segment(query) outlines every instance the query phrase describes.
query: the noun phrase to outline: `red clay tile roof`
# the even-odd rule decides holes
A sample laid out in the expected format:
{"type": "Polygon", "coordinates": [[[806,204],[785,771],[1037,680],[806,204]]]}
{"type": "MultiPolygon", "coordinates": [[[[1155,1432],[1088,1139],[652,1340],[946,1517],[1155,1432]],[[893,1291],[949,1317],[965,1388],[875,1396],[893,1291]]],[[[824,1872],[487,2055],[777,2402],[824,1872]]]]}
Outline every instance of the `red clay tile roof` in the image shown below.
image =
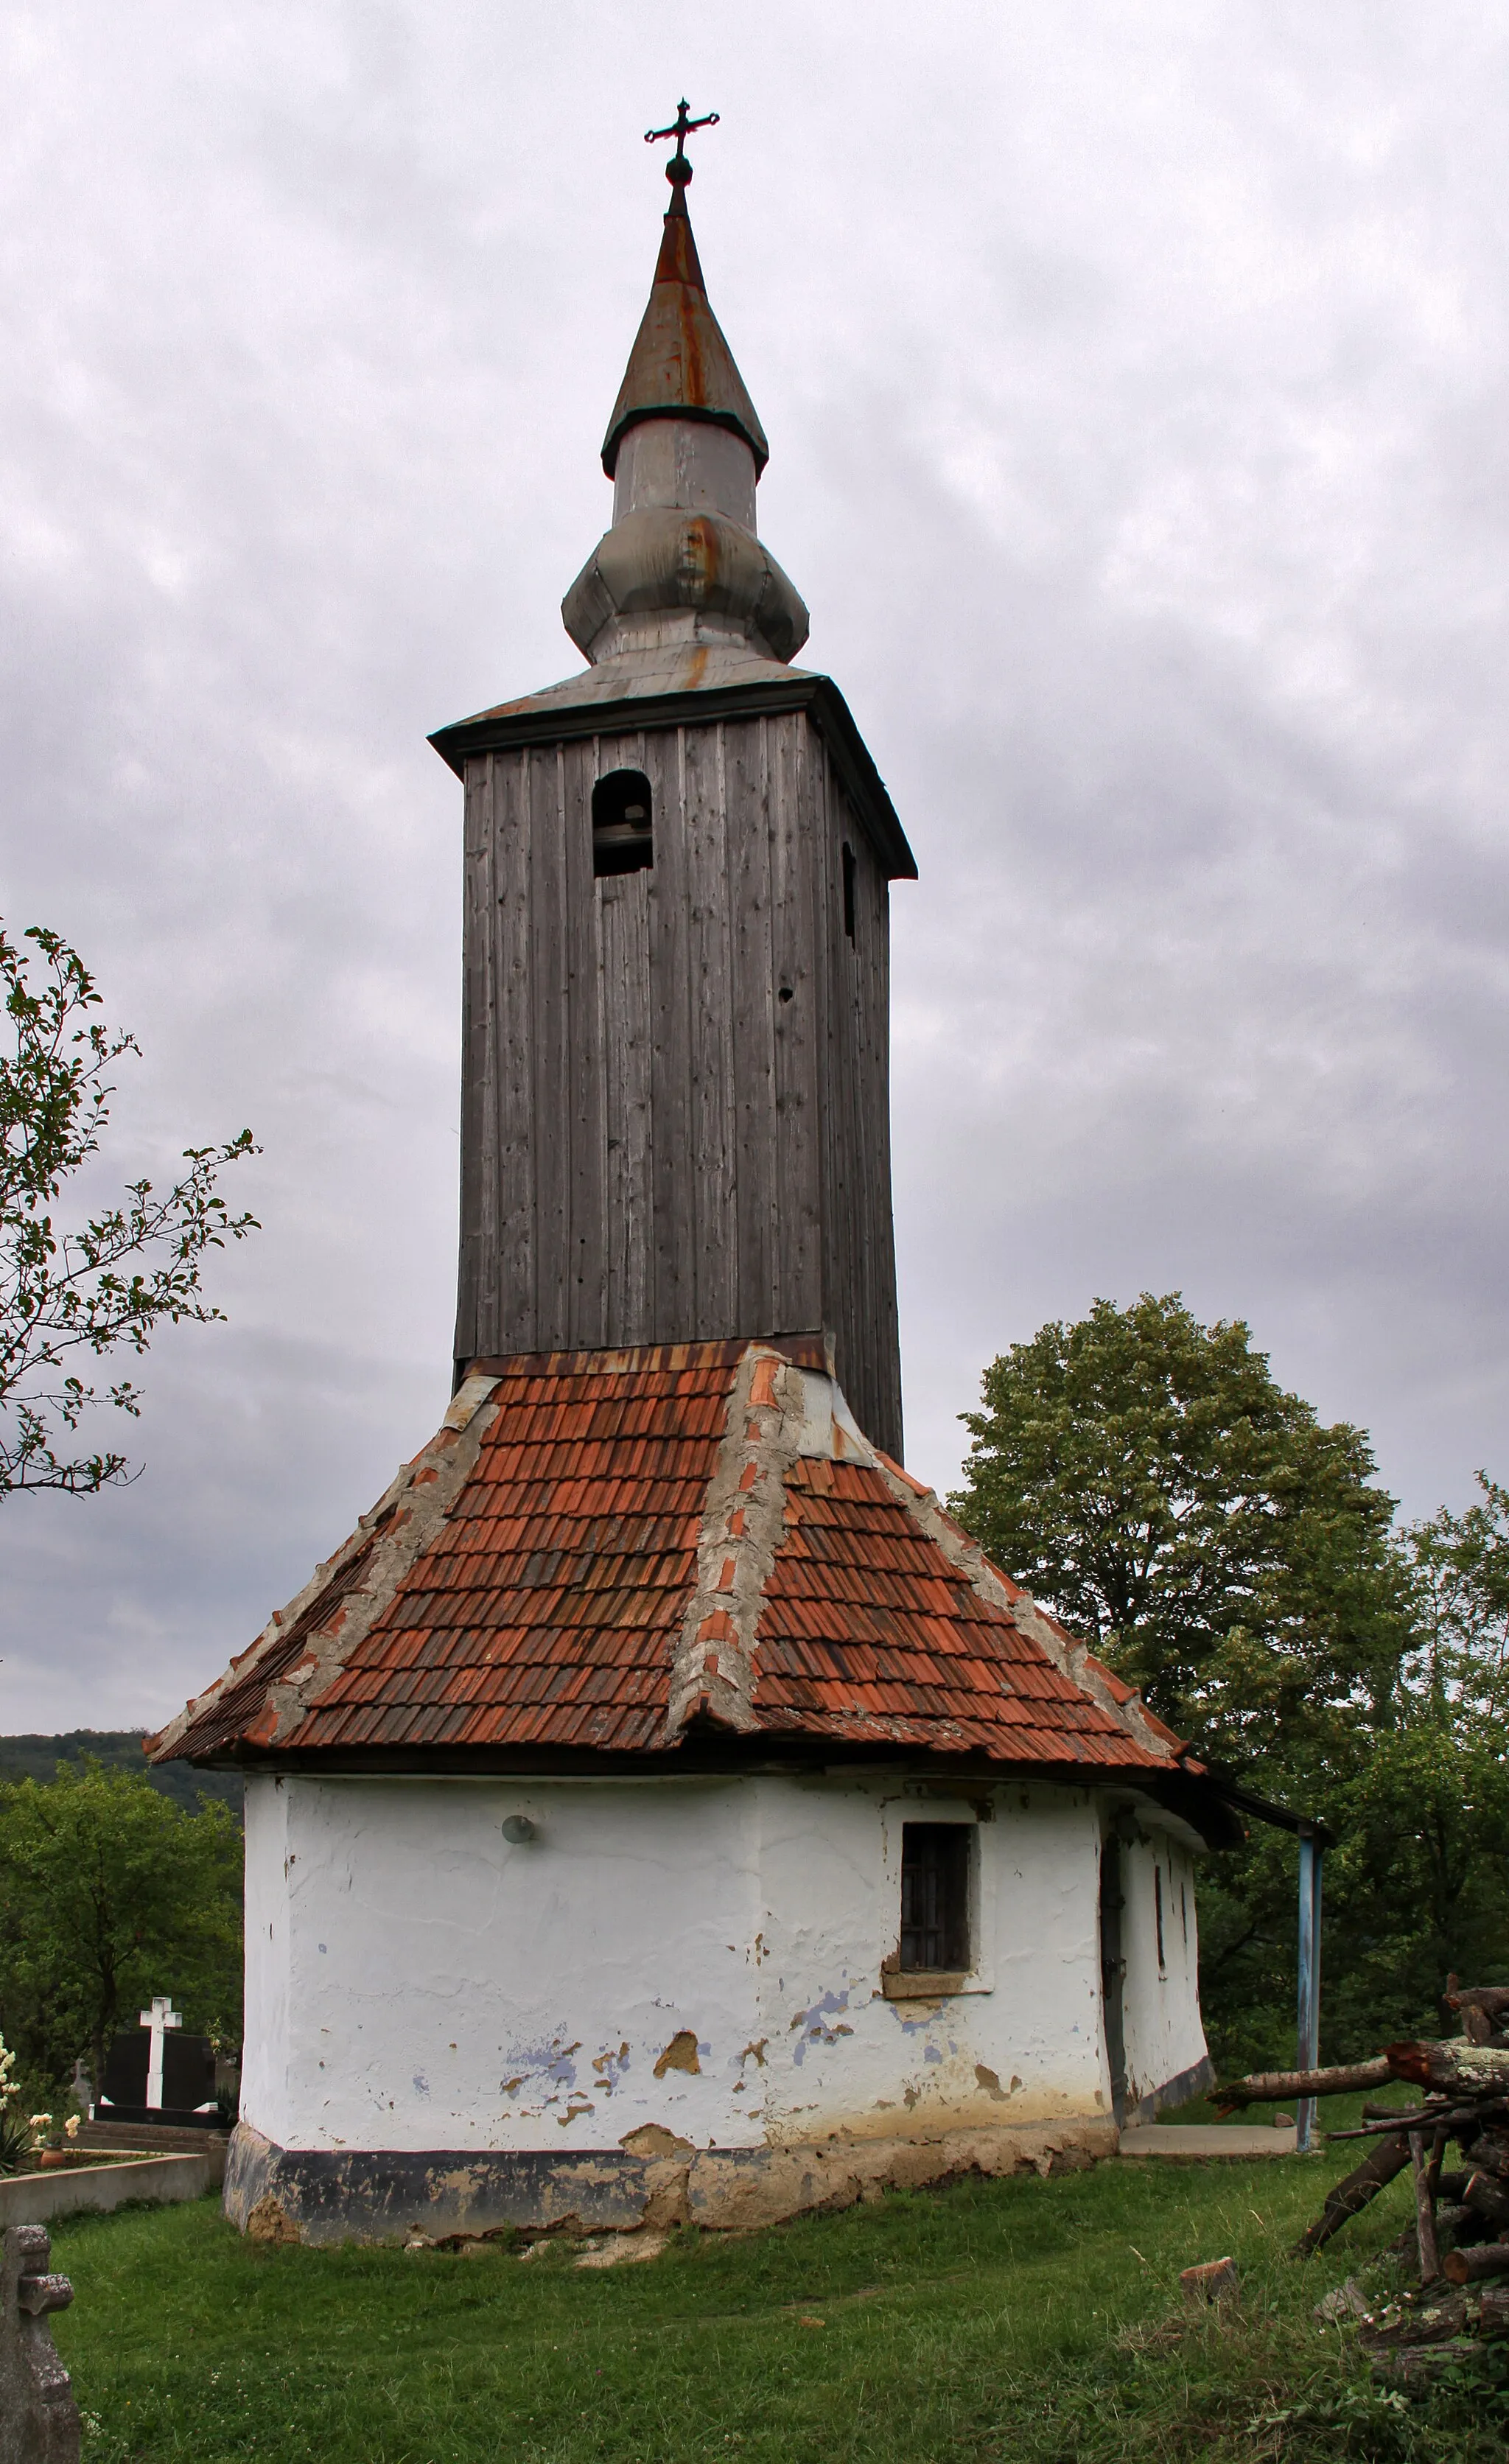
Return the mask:
{"type": "Polygon", "coordinates": [[[535,1748],[652,1752],[675,1749],[697,1717],[733,1732],[979,1754],[1005,1763],[1170,1771],[1182,1749],[1137,1698],[993,1567],[929,1493],[865,1443],[810,1344],[710,1344],[524,1357],[490,1365],[462,1387],[440,1433],[286,1613],[147,1749],[159,1759],[289,1747],[303,1752],[535,1748]]]}

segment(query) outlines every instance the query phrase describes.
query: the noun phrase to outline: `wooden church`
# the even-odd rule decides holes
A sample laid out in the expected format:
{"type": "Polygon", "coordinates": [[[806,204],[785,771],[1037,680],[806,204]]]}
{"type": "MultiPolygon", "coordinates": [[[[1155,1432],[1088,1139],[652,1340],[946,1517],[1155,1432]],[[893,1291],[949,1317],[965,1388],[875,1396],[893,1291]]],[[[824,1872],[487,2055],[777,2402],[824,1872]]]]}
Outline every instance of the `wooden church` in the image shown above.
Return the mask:
{"type": "Polygon", "coordinates": [[[766,437],[708,299],[689,218],[683,106],[655,280],[602,448],[614,517],[562,606],[586,671],[443,730],[432,739],[466,789],[463,1199],[454,1398],[442,1426],[301,1593],[149,1749],[246,1774],[247,2049],[226,2203],[252,2233],[308,2240],[481,2234],[509,2226],[742,2225],[962,2172],[1080,2163],[1115,2147],[1120,2121],[1197,2089],[1210,2075],[1198,2007],[1194,1857],[1235,1834],[1211,1779],[1131,1692],[992,1564],[904,1468],[888,1146],[888,887],[916,868],[887,794],[835,683],[796,667],[808,613],[755,527],[766,437]]]}

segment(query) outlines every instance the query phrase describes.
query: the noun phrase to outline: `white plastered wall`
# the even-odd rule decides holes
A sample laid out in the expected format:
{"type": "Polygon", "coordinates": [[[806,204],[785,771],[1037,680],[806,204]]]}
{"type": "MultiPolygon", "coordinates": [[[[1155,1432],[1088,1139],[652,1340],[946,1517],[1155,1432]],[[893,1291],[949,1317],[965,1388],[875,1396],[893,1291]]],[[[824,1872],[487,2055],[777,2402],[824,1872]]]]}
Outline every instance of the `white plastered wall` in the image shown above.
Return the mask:
{"type": "MultiPolygon", "coordinates": [[[[282,2147],[423,2150],[617,2148],[651,2123],[700,2148],[791,2144],[830,2134],[930,2135],[968,2124],[1108,2117],[1111,2101],[1100,2010],[1098,1886],[1101,1812],[1089,1793],[996,1783],[957,1795],[881,1774],[529,1781],[254,1775],[247,1785],[247,2035],[242,2117],[282,2147]],[[880,1964],[897,1946],[903,1822],[964,1820],[974,1838],[973,1969],[963,1992],[940,2000],[886,2000],[880,1964]],[[536,1824],[534,1839],[510,1846],[501,1824],[517,1814],[536,1824]]],[[[1140,1850],[1128,1851],[1127,2049],[1141,2081],[1166,2043],[1184,2068],[1197,2041],[1192,1891],[1185,1872],[1190,1958],[1159,1981],[1144,2017],[1140,1850]]]]}
{"type": "Polygon", "coordinates": [[[1198,1943],[1195,1913],[1194,1859],[1188,1841],[1144,1814],[1140,1837],[1122,1848],[1124,1992],[1124,2031],[1127,2107],[1148,2109],[1167,2087],[1189,2079],[1208,2057],[1198,2001],[1198,1943]],[[1162,1917],[1161,1959],[1159,1938],[1160,1894],[1162,1917]]]}

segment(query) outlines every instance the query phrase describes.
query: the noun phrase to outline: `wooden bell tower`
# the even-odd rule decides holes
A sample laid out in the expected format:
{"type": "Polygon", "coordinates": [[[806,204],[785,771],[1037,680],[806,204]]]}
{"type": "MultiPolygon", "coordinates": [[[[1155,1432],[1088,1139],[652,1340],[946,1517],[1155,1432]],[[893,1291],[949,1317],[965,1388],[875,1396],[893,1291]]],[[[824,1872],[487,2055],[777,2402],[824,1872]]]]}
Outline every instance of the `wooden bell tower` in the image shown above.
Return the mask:
{"type": "Polygon", "coordinates": [[[790,666],[808,630],[804,604],[756,536],[755,489],[769,448],[708,299],[687,209],[684,105],[655,281],[601,451],[615,489],[613,522],[562,603],[566,629],[591,664],[569,681],[442,730],[431,739],[467,786],[462,1208],[456,1359],[825,1331],[840,1384],[866,1435],[899,1459],[902,1426],[888,1135],[888,882],[916,869],[884,785],[834,683],[790,666]]]}

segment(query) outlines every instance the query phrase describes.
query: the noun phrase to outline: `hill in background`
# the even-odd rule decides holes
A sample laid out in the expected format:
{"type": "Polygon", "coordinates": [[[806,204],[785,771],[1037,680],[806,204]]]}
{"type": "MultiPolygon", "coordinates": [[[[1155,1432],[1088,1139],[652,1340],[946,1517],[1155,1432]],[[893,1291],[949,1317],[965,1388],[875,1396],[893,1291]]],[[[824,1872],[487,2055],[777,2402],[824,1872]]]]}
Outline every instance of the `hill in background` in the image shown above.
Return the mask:
{"type": "Polygon", "coordinates": [[[31,1777],[44,1782],[54,1779],[61,1764],[78,1765],[86,1755],[107,1767],[126,1769],[145,1775],[156,1789],[190,1811],[197,1811],[201,1795],[218,1798],[231,1806],[239,1817],[243,1799],[243,1780],[239,1773],[201,1771],[183,1761],[149,1767],[142,1749],[142,1737],[150,1731],[146,1723],[140,1728],[118,1731],[79,1730],[52,1735],[23,1734],[0,1736],[0,1784],[31,1777]]]}

